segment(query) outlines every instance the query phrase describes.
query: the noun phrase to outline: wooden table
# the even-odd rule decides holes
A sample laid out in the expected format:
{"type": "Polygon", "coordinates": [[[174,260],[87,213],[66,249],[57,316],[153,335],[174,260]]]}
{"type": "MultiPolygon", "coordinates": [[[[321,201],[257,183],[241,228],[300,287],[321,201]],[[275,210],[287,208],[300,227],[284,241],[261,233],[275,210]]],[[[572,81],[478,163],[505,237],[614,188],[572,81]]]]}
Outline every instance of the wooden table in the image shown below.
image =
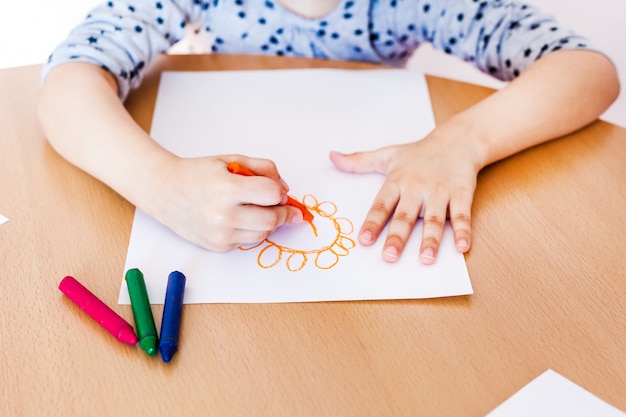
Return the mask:
{"type": "MultiPolygon", "coordinates": [[[[180,351],[170,365],[115,340],[60,293],[56,286],[65,275],[74,275],[132,323],[131,307],[116,305],[134,208],[109,188],[64,161],[46,142],[35,117],[40,65],[0,71],[0,212],[11,220],[0,227],[2,273],[0,313],[0,415],[5,416],[168,416],[192,415],[221,416],[483,416],[550,367],[618,408],[626,411],[626,130],[600,121],[572,135],[535,148],[484,169],[480,174],[474,205],[474,243],[466,258],[475,295],[430,300],[248,305],[187,305],[184,312],[180,351]]],[[[208,70],[322,67],[368,68],[372,65],[298,59],[209,55],[160,57],[141,88],[128,99],[127,106],[144,128],[149,126],[161,69],[208,70]]],[[[438,78],[427,77],[438,123],[489,94],[491,90],[438,78]]],[[[153,306],[158,327],[162,306],[153,306]]]]}

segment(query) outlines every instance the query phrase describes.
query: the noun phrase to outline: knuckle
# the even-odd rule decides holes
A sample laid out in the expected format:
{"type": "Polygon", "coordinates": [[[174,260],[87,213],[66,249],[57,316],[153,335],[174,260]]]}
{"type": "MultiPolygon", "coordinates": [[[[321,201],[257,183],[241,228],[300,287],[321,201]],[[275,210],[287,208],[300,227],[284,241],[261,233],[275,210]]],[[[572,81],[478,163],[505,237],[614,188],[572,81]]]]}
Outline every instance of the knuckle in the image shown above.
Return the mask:
{"type": "Polygon", "coordinates": [[[437,237],[433,236],[424,236],[422,240],[422,247],[427,248],[425,247],[438,248],[440,244],[440,243],[439,239],[437,237]]]}
{"type": "Polygon", "coordinates": [[[265,218],[264,227],[265,229],[263,233],[266,233],[266,231],[270,231],[275,229],[281,225],[282,224],[280,221],[279,217],[274,215],[270,215],[265,218]]]}
{"type": "Polygon", "coordinates": [[[231,195],[236,194],[240,187],[239,177],[238,179],[237,176],[231,176],[225,181],[220,181],[216,183],[216,190],[218,195],[231,195]]]}
{"type": "Polygon", "coordinates": [[[222,252],[228,250],[224,248],[226,248],[228,239],[224,231],[220,230],[213,230],[207,238],[210,244],[214,249],[215,251],[222,252]]]}
{"type": "Polygon", "coordinates": [[[392,220],[395,222],[400,222],[405,223],[409,225],[413,225],[416,221],[416,217],[404,211],[400,211],[395,213],[394,214],[392,220]]]}
{"type": "Polygon", "coordinates": [[[274,230],[283,224],[288,222],[293,216],[296,209],[295,208],[293,212],[290,207],[286,206],[279,207],[265,210],[265,213],[262,219],[261,227],[263,233],[267,233],[274,230]]]}
{"type": "Polygon", "coordinates": [[[390,204],[385,201],[386,200],[380,199],[375,200],[370,209],[367,217],[373,221],[380,222],[388,219],[391,215],[395,208],[395,205],[390,204]]]}
{"type": "Polygon", "coordinates": [[[268,167],[275,171],[277,170],[277,166],[276,166],[275,162],[269,159],[264,159],[264,162],[268,164],[268,167]]]}
{"type": "Polygon", "coordinates": [[[366,219],[363,224],[361,228],[361,231],[367,231],[371,233],[375,236],[378,236],[378,234],[381,228],[380,224],[372,220],[366,219]]]}
{"type": "Polygon", "coordinates": [[[220,212],[213,213],[211,217],[208,219],[207,223],[212,232],[219,237],[221,235],[226,227],[234,222],[234,217],[231,213],[219,211],[220,212]]]}
{"type": "Polygon", "coordinates": [[[451,220],[454,222],[470,223],[471,222],[471,218],[469,214],[465,213],[457,213],[452,216],[451,220]]]}
{"type": "Polygon", "coordinates": [[[390,233],[387,237],[385,242],[385,246],[389,246],[390,245],[395,247],[399,249],[403,248],[405,242],[402,237],[395,233],[390,233]]]}
{"type": "Polygon", "coordinates": [[[431,214],[424,216],[424,225],[443,227],[445,223],[445,216],[442,217],[442,216],[431,214]]]}
{"type": "MultiPolygon", "coordinates": [[[[257,231],[259,232],[252,232],[248,233],[246,237],[241,243],[242,244],[252,244],[260,242],[262,242],[269,236],[269,232],[257,231]]],[[[241,245],[236,245],[239,246],[241,245]]]]}
{"type": "Polygon", "coordinates": [[[392,207],[383,200],[377,199],[379,200],[375,200],[371,207],[370,212],[375,213],[385,214],[390,212],[392,207]]]}
{"type": "Polygon", "coordinates": [[[374,170],[377,172],[381,172],[381,173],[385,172],[387,168],[388,162],[387,160],[381,157],[378,157],[374,159],[373,164],[374,170]]]}

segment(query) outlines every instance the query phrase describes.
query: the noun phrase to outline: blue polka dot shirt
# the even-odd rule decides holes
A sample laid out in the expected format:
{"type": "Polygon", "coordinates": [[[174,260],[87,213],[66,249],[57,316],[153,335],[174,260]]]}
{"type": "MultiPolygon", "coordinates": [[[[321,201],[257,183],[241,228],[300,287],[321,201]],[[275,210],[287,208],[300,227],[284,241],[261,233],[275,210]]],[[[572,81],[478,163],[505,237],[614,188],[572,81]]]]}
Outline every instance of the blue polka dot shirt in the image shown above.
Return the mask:
{"type": "Polygon", "coordinates": [[[44,80],[50,69],[67,62],[90,62],[110,71],[117,79],[120,97],[124,99],[131,89],[139,86],[143,71],[155,55],[165,52],[184,35],[185,25],[198,21],[215,36],[213,53],[244,53],[308,57],[375,62],[401,67],[420,44],[430,43],[436,48],[475,65],[478,69],[502,80],[512,80],[536,60],[554,51],[565,49],[596,49],[587,40],[559,24],[554,18],[523,2],[498,0],[341,0],[335,9],[322,18],[310,19],[301,17],[284,8],[278,0],[111,0],[96,7],[51,54],[43,70],[44,80]]]}

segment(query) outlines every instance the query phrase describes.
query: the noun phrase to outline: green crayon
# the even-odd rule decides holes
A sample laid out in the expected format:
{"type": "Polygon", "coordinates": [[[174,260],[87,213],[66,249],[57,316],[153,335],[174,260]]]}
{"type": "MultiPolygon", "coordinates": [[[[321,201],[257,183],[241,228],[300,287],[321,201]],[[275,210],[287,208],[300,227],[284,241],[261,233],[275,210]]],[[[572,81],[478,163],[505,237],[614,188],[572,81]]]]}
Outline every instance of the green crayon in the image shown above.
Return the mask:
{"type": "Polygon", "coordinates": [[[135,268],[128,270],[125,277],[129,293],[140,346],[148,355],[155,355],[158,350],[158,339],[157,332],[149,300],[143,275],[139,269],[135,268]]]}

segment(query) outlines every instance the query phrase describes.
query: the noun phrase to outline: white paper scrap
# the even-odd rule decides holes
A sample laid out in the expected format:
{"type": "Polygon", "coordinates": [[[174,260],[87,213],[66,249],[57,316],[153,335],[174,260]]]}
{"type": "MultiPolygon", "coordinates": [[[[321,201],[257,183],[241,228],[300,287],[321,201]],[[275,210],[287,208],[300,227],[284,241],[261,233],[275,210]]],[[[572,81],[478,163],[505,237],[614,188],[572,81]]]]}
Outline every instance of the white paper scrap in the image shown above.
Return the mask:
{"type": "Polygon", "coordinates": [[[548,369],[487,415],[487,417],[553,417],[557,416],[578,417],[626,417],[626,414],[556,372],[548,369]]]}

